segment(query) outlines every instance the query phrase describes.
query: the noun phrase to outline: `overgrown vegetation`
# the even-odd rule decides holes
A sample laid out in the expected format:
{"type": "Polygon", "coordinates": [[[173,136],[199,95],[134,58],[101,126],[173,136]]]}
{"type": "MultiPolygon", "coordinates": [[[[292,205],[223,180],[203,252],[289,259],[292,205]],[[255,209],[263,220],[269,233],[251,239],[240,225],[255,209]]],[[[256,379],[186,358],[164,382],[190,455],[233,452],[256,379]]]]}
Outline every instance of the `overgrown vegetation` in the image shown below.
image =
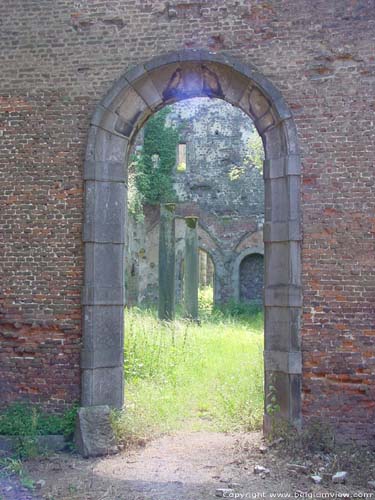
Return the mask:
{"type": "Polygon", "coordinates": [[[253,308],[245,314],[245,307],[240,314],[233,310],[213,310],[203,300],[200,325],[180,318],[168,323],[159,322],[154,311],[135,308],[126,311],[125,362],[126,392],[126,411],[114,416],[114,425],[119,439],[126,442],[148,438],[157,434],[181,428],[196,430],[202,429],[228,431],[235,430],[251,430],[260,428],[263,414],[263,321],[262,312],[253,308]]]}
{"type": "Polygon", "coordinates": [[[44,413],[40,408],[26,404],[20,403],[15,403],[6,408],[0,415],[0,435],[16,436],[17,440],[16,448],[17,456],[21,458],[27,458],[38,455],[40,451],[38,447],[37,437],[42,435],[55,434],[64,435],[68,441],[73,437],[75,422],[77,411],[77,406],[73,406],[62,415],[48,414],[44,413]]]}
{"type": "Polygon", "coordinates": [[[246,149],[246,153],[244,159],[244,166],[233,165],[228,172],[228,176],[231,181],[236,181],[241,179],[246,173],[247,167],[256,167],[261,174],[263,171],[264,151],[262,139],[255,128],[254,128],[251,133],[248,140],[246,149]]]}
{"type": "MultiPolygon", "coordinates": [[[[0,476],[14,476],[18,477],[19,481],[22,486],[27,488],[31,490],[34,489],[34,482],[26,472],[21,459],[8,457],[6,458],[0,458],[0,476]]],[[[1,496],[0,500],[2,500],[1,496]]]]}
{"type": "Polygon", "coordinates": [[[176,201],[176,194],[173,188],[173,184],[172,173],[176,163],[177,146],[179,142],[179,129],[167,124],[167,120],[168,114],[172,111],[167,106],[160,111],[152,116],[147,122],[144,128],[144,136],[143,145],[141,151],[134,155],[129,170],[129,209],[132,214],[139,218],[142,211],[142,207],[145,203],[153,205],[166,202],[171,202],[176,201]]]}
{"type": "Polygon", "coordinates": [[[248,152],[245,158],[245,162],[254,165],[260,172],[264,172],[263,171],[264,151],[262,139],[256,129],[254,129],[251,134],[248,141],[247,146],[248,152]]]}

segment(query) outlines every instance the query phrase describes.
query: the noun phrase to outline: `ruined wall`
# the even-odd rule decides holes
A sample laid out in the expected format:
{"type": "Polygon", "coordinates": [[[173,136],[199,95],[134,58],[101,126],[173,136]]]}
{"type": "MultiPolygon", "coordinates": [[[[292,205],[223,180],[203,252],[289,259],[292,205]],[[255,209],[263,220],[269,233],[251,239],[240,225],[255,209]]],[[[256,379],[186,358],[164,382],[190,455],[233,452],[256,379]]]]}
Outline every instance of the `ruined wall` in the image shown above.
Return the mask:
{"type": "MultiPolygon", "coordinates": [[[[178,167],[178,156],[173,174],[173,183],[178,199],[176,214],[176,289],[178,294],[180,287],[180,263],[183,258],[185,225],[182,217],[193,214],[199,217],[198,237],[200,246],[210,253],[216,265],[215,288],[215,303],[222,303],[239,297],[239,292],[234,287],[233,273],[240,273],[235,264],[238,255],[237,246],[243,239],[261,231],[264,219],[264,184],[261,171],[249,159],[249,138],[256,131],[252,122],[242,111],[223,101],[206,98],[198,98],[177,103],[170,107],[171,112],[168,117],[168,125],[181,128],[180,142],[186,144],[186,170],[180,171],[178,167]]],[[[136,274],[133,278],[127,271],[128,290],[127,295],[129,304],[140,302],[156,302],[158,295],[158,207],[147,206],[144,221],[137,223],[132,220],[128,230],[128,257],[136,274]],[[134,296],[133,283],[136,283],[136,291],[138,298],[134,296]]],[[[254,287],[259,292],[254,299],[261,303],[262,297],[262,287],[254,287]]],[[[136,143],[138,147],[142,147],[142,133],[136,143]]],[[[263,274],[262,269],[257,269],[257,273],[263,274]]],[[[255,276],[256,281],[259,282],[259,276],[255,276]]],[[[243,299],[248,300],[244,294],[243,299]]]]}
{"type": "Polygon", "coordinates": [[[43,402],[57,408],[76,400],[79,394],[80,314],[80,290],[83,278],[82,231],[82,173],[89,121],[96,104],[112,84],[126,69],[167,51],[194,47],[227,53],[257,67],[281,92],[295,116],[303,163],[303,253],[302,257],[304,312],[301,325],[303,360],[303,417],[322,416],[348,435],[374,438],[375,397],[374,298],[374,169],[375,146],[373,120],[375,87],[374,38],[375,9],[372,1],[272,0],[260,3],[255,1],[201,0],[197,2],[149,0],[77,0],[73,2],[39,0],[18,0],[0,3],[1,33],[0,167],[2,187],[0,201],[1,284],[0,404],[19,398],[43,402]]]}

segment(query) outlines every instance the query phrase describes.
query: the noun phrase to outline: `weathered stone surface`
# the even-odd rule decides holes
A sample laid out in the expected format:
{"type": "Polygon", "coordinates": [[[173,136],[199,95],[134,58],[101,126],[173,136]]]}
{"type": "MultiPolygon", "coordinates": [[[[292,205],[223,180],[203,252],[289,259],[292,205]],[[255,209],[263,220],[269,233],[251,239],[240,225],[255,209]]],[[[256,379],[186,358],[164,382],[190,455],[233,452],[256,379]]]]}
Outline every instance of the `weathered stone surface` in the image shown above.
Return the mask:
{"type": "Polygon", "coordinates": [[[187,318],[194,320],[198,320],[198,298],[199,276],[199,265],[198,242],[198,235],[197,231],[198,217],[186,217],[185,222],[186,226],[185,231],[185,243],[184,266],[184,312],[187,318]]]}
{"type": "MultiPolygon", "coordinates": [[[[124,388],[123,365],[120,359],[117,366],[95,366],[96,357],[94,354],[94,361],[90,360],[90,365],[94,366],[91,368],[86,368],[82,370],[81,379],[82,389],[81,402],[83,406],[91,406],[108,405],[113,408],[122,408],[124,399],[124,388]]],[[[122,332],[115,332],[120,334],[122,332]]]]}
{"type": "Polygon", "coordinates": [[[255,465],[253,470],[255,474],[264,474],[268,475],[270,474],[270,470],[267,468],[263,466],[259,465],[255,465]]]}
{"type": "Polygon", "coordinates": [[[348,477],[348,473],[344,471],[339,471],[332,476],[332,482],[334,483],[343,484],[341,483],[346,483],[346,481],[348,477]]]}
{"type": "MultiPolygon", "coordinates": [[[[35,436],[36,445],[41,452],[49,451],[50,452],[62,451],[66,449],[67,443],[63,435],[45,435],[41,436],[35,436]]],[[[17,452],[18,436],[6,436],[2,435],[4,436],[0,436],[0,456],[10,456],[17,452]]]]}
{"type": "Polygon", "coordinates": [[[321,484],[323,480],[321,476],[317,475],[311,475],[310,477],[312,481],[316,484],[321,484]]]}
{"type": "Polygon", "coordinates": [[[160,209],[160,222],[159,245],[159,305],[158,309],[159,319],[164,320],[170,320],[174,319],[175,311],[175,218],[175,204],[163,204],[160,209]]]}
{"type": "Polygon", "coordinates": [[[78,451],[84,458],[101,456],[117,452],[117,448],[113,432],[110,421],[110,408],[107,406],[94,406],[90,407],[81,407],[78,412],[75,436],[75,442],[78,451]]]}

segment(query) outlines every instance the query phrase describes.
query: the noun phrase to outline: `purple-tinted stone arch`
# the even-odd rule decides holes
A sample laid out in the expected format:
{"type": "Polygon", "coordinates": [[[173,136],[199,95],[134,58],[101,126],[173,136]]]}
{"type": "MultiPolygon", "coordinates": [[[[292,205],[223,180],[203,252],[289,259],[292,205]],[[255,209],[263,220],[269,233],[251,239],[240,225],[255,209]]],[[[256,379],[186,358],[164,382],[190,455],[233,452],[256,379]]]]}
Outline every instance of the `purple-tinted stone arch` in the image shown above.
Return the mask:
{"type": "MultiPolygon", "coordinates": [[[[124,262],[127,181],[127,157],[133,139],[148,118],[164,106],[182,99],[204,96],[223,99],[240,108],[253,120],[264,144],[265,216],[264,232],[265,284],[264,302],[265,312],[265,380],[266,394],[271,375],[283,417],[296,426],[301,425],[301,373],[300,318],[302,302],[300,256],[301,239],[300,224],[300,161],[297,134],[292,115],[281,94],[269,81],[254,68],[224,55],[198,50],[189,50],[163,55],[128,71],[113,86],[97,106],[91,121],[84,169],[85,189],[85,219],[83,235],[85,246],[85,281],[82,295],[83,309],[82,392],[81,404],[85,406],[107,404],[113,407],[121,407],[123,403],[123,357],[124,262]]],[[[265,414],[265,428],[269,419],[265,414]]]]}

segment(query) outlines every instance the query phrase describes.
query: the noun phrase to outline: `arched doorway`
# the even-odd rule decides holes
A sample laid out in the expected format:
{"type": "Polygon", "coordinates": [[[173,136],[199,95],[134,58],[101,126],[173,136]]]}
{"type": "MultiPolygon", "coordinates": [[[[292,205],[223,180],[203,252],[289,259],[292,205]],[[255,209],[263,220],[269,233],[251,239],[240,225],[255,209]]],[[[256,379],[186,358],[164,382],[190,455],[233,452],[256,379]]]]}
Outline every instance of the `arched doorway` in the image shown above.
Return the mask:
{"type": "Polygon", "coordinates": [[[262,254],[258,253],[251,253],[244,257],[240,263],[239,272],[239,297],[241,302],[262,304],[263,300],[263,291],[264,259],[262,254]]]}
{"type": "MultiPolygon", "coordinates": [[[[265,309],[265,392],[266,396],[271,375],[281,415],[294,425],[301,426],[301,379],[300,316],[302,303],[300,257],[300,161],[296,130],[291,113],[279,91],[253,67],[247,66],[226,56],[199,50],[189,50],[163,55],[133,69],[120,78],[98,105],[91,121],[84,169],[85,189],[85,220],[83,237],[85,244],[85,281],[82,297],[83,307],[82,395],[81,402],[83,406],[105,404],[120,408],[123,403],[123,361],[124,257],[127,179],[127,157],[134,136],[150,115],[165,105],[187,98],[203,96],[223,99],[240,108],[251,117],[263,141],[265,152],[264,172],[265,184],[265,223],[264,227],[265,277],[264,305],[265,309]]],[[[265,428],[268,421],[265,414],[265,428]]]]}

